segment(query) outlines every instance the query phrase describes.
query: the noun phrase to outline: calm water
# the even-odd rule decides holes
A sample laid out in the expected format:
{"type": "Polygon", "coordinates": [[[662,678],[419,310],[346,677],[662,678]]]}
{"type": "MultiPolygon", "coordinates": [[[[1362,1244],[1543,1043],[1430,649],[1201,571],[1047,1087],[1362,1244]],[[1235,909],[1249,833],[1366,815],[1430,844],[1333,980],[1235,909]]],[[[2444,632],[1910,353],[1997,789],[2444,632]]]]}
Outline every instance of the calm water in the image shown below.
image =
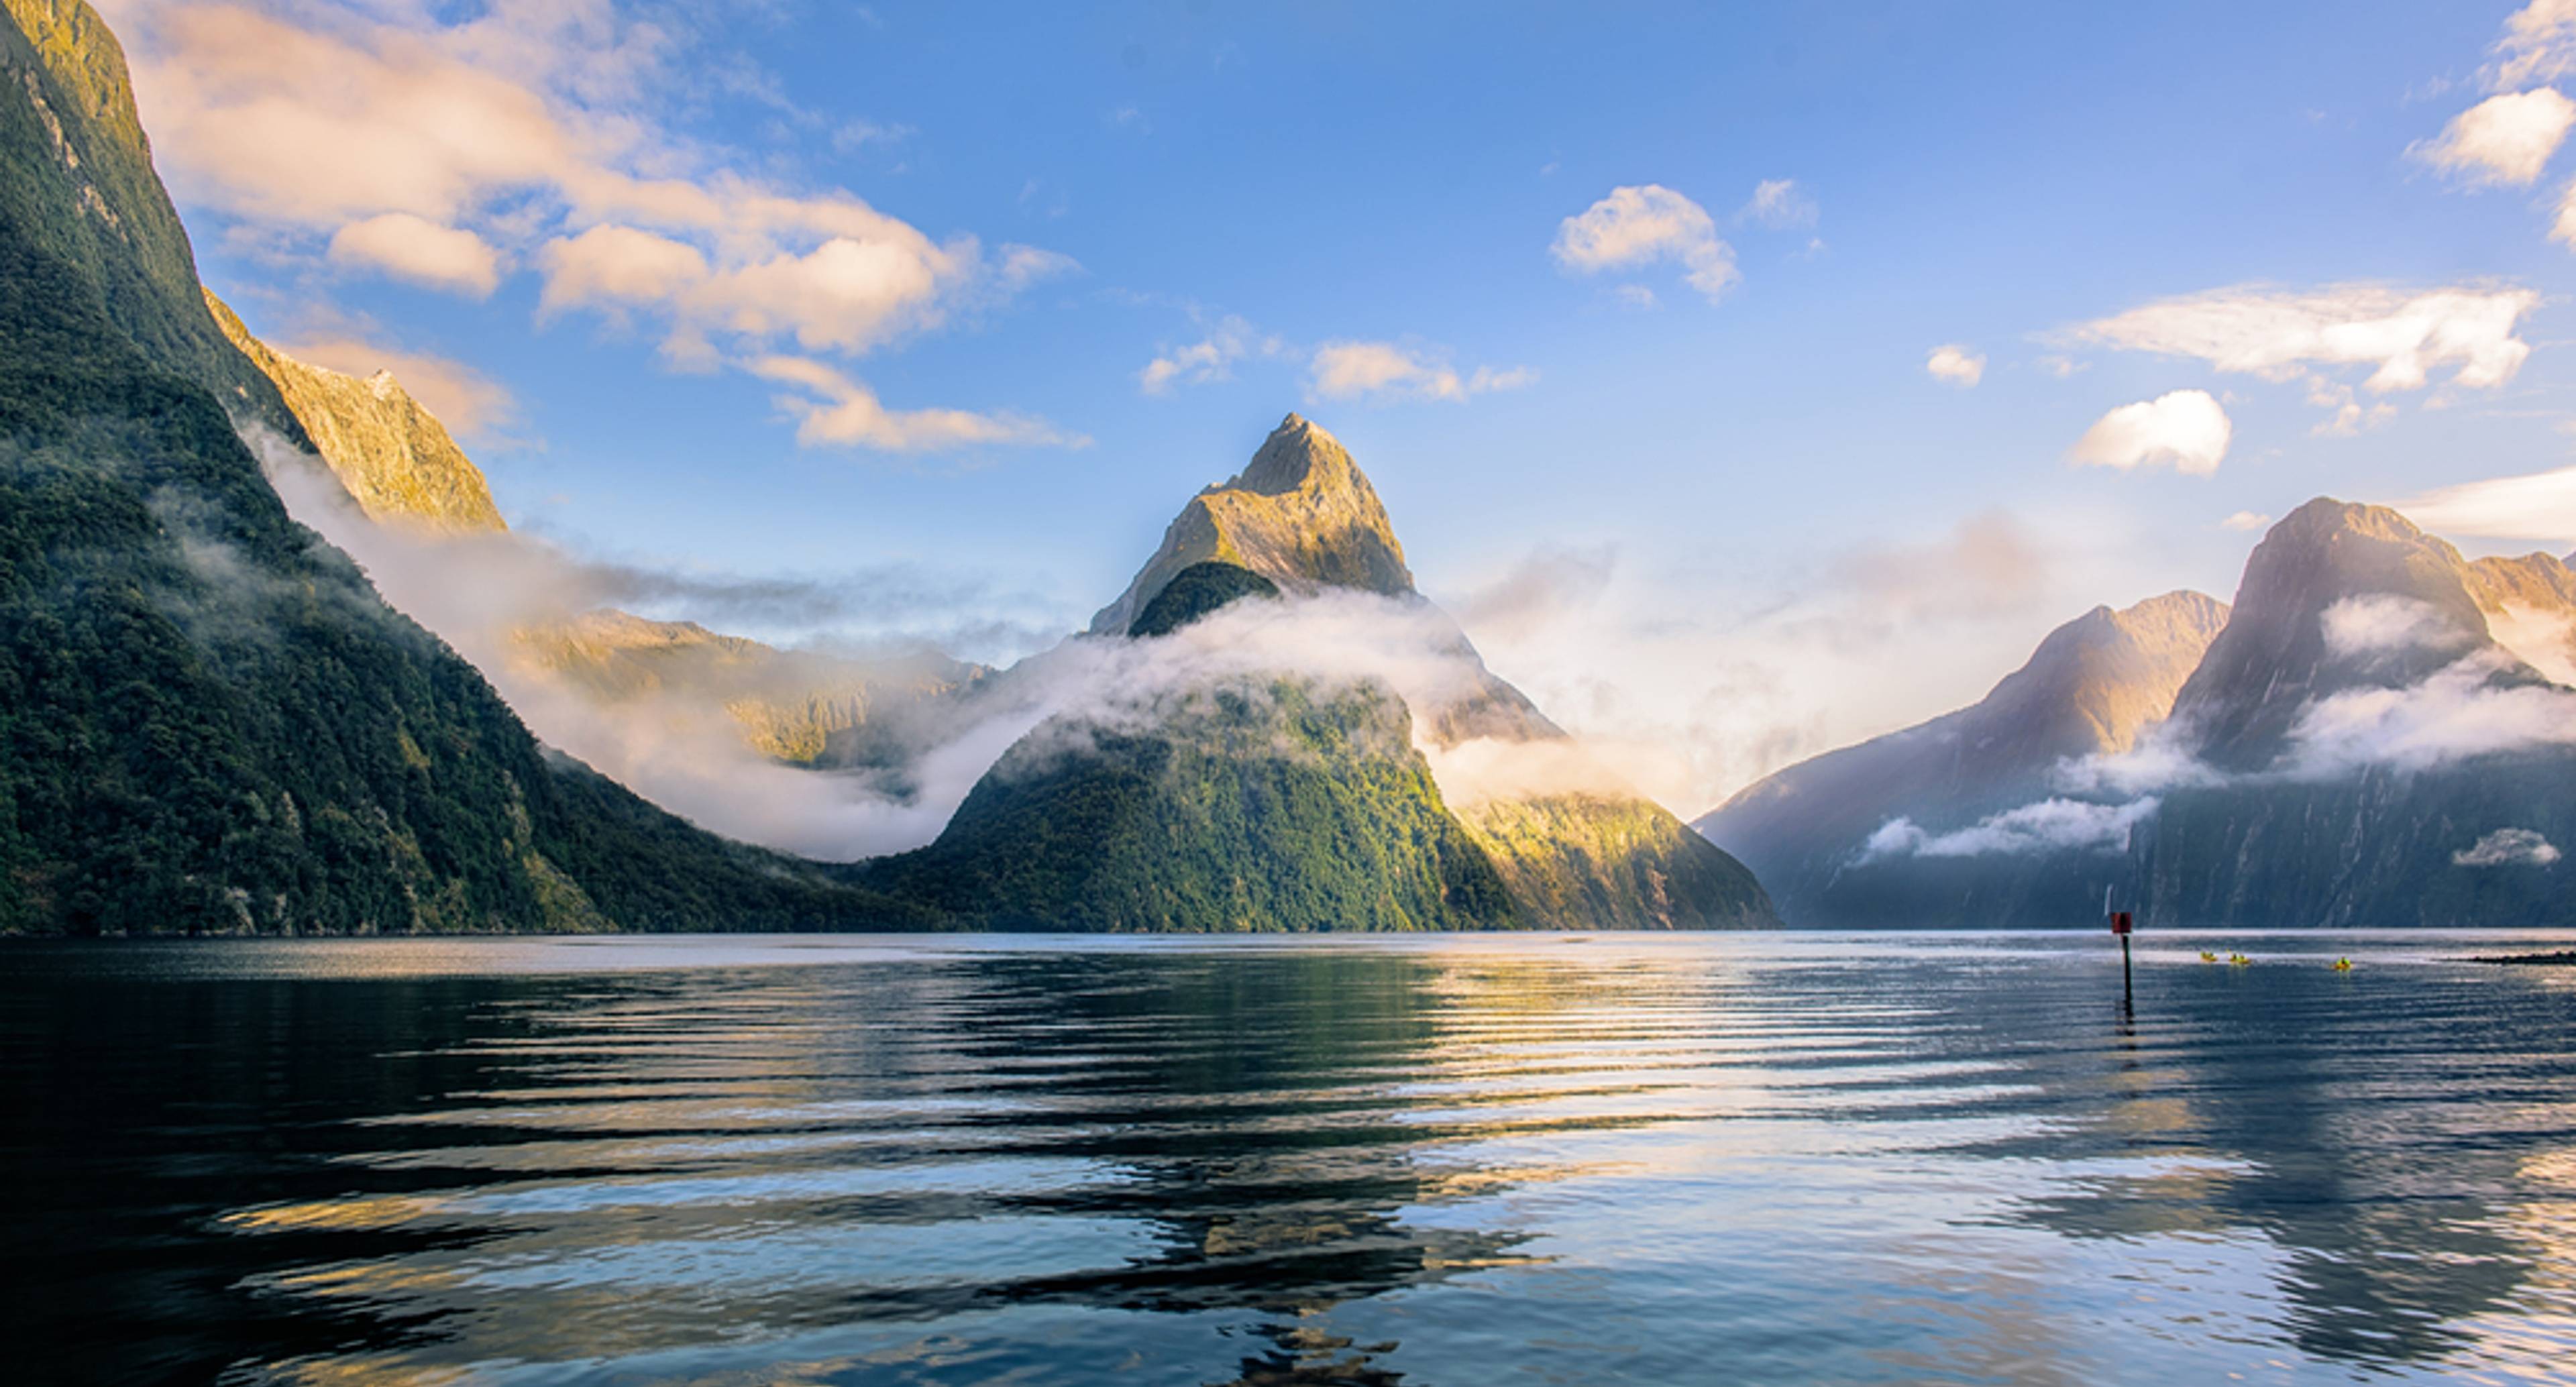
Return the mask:
{"type": "Polygon", "coordinates": [[[1563,937],[1275,940],[877,939],[232,943],[0,949],[0,1200],[9,1248],[4,1375],[16,1381],[317,1383],[936,1383],[2255,1382],[2576,1380],[2576,970],[2469,965],[2464,935],[2163,936],[2141,953],[2134,1020],[2119,1007],[2117,953],[2094,935],[1563,937]],[[2199,964],[2200,947],[2254,953],[2251,968],[2199,964]]]}

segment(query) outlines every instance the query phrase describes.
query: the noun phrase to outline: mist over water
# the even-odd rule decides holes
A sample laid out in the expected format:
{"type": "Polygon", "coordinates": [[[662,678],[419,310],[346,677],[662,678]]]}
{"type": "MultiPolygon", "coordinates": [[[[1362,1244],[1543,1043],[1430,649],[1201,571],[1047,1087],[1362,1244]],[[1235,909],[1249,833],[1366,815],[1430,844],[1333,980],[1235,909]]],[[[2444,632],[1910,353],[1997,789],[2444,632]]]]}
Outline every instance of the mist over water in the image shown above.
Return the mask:
{"type": "Polygon", "coordinates": [[[2458,962],[2548,944],[2444,934],[2157,936],[2141,951],[2135,1014],[2121,1009],[2117,955],[2093,935],[1665,937],[407,940],[15,947],[0,985],[0,1205],[22,1275],[6,1300],[21,1380],[148,1382],[1243,1383],[2500,1381],[2563,1377],[2576,1357],[2576,972],[2458,962]],[[2199,948],[2253,953],[2250,969],[2199,964],[2199,948]]]}

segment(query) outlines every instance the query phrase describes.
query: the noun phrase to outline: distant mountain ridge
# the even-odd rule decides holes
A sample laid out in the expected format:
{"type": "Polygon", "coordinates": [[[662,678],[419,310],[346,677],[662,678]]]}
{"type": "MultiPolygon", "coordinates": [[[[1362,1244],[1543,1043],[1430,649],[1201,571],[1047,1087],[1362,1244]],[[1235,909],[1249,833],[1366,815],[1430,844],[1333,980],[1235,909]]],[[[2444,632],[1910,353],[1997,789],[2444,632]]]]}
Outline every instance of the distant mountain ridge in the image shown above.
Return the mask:
{"type": "Polygon", "coordinates": [[[2229,606],[2198,592],[2177,591],[2116,610],[2103,605],[2049,633],[2028,661],[1975,705],[1908,729],[1809,759],[1768,776],[1696,822],[1697,830],[1741,857],[1770,888],[1791,924],[1906,924],[1956,914],[2037,910],[2034,894],[2057,898],[2047,865],[1915,860],[1860,866],[1855,863],[1873,832],[1900,818],[1935,833],[1965,828],[1989,814],[2047,797],[2055,768],[2069,759],[2126,752],[2161,718],[2228,618],[2229,606]]]}
{"type": "Polygon", "coordinates": [[[1772,882],[1793,923],[1812,925],[2075,925],[2097,917],[2106,891],[2154,925],[2535,925],[2576,923],[2576,900],[2556,866],[2576,831],[2576,693],[2547,673],[2566,666],[2576,587],[2565,563],[2546,555],[2470,561],[2393,510],[2319,497],[2280,520],[2254,549],[2232,607],[2177,611],[2161,656],[2144,662],[2123,706],[2145,712],[2170,688],[2169,712],[2092,735],[2062,689],[2029,701],[2003,695],[2050,688],[2017,675],[1977,708],[1790,768],[1743,792],[1699,825],[1772,882]],[[1998,724],[2023,737],[2021,754],[1973,764],[1961,749],[1994,744],[1998,724]],[[2183,679],[2170,678],[2215,611],[2225,616],[2183,679]]]}

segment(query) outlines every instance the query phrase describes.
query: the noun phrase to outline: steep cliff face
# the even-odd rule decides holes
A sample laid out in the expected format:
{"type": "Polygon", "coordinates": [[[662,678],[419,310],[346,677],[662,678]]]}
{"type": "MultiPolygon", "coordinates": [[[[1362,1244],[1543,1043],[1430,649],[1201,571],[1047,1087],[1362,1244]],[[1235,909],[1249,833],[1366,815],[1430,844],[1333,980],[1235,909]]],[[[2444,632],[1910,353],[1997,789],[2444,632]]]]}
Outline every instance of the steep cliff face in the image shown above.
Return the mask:
{"type": "Polygon", "coordinates": [[[1412,577],[1381,501],[1346,449],[1330,434],[1292,412],[1238,475],[1193,497],[1168,528],[1162,544],[1118,600],[1094,616],[1092,634],[1126,634],[1134,619],[1174,576],[1195,564],[1214,561],[1246,569],[1293,593],[1340,586],[1394,596],[1412,593],[1412,577]]]}
{"type": "Polygon", "coordinates": [[[380,523],[416,526],[438,532],[492,532],[507,528],[492,499],[486,479],[439,422],[385,370],[362,379],[294,360],[251,335],[237,315],[209,291],[205,303],[226,337],[276,388],[323,460],[368,517],[380,523]]]}
{"type": "Polygon", "coordinates": [[[1233,603],[1347,588],[1393,599],[1424,646],[1406,656],[1446,670],[1440,697],[1410,706],[1375,683],[1321,685],[1293,666],[1195,688],[1186,711],[1155,727],[1102,732],[1071,713],[1043,722],[973,793],[947,832],[927,850],[885,863],[878,881],[936,884],[944,908],[1021,919],[1049,901],[1036,880],[1067,886],[1054,906],[1076,920],[1092,898],[1127,900],[1117,920],[1153,918],[1166,928],[1395,928],[1467,924],[1576,928],[1723,928],[1773,923],[1770,902],[1750,873],[1658,805],[1614,790],[1446,800],[1425,754],[1487,740],[1508,750],[1568,739],[1514,688],[1486,670],[1466,636],[1419,597],[1377,494],[1344,448],[1322,429],[1291,414],[1235,479],[1193,498],[1126,593],[1094,620],[1094,638],[1156,640],[1233,603]],[[1350,825],[1374,825],[1406,846],[1394,855],[1351,847],[1350,825]],[[992,859],[1067,862],[1066,869],[997,877],[992,859]],[[1239,879],[1227,862],[1262,862],[1269,886],[1239,879]],[[1137,840],[1162,844],[1160,852],[1128,851],[1137,840]]]}
{"type": "Polygon", "coordinates": [[[2176,700],[2176,743],[2224,778],[2173,788],[2134,844],[2150,921],[2259,924],[2564,924],[2576,920],[2576,893],[2566,890],[2557,858],[2576,833],[2576,698],[2491,636],[2483,603],[2556,581],[2547,564],[2473,565],[2392,510],[2318,498],[2280,522],[2251,556],[2229,625],[2176,700]]]}
{"type": "Polygon", "coordinates": [[[2174,698],[2228,618],[2228,606],[2202,594],[2182,590],[2117,610],[2102,606],[2050,632],[2027,662],[1976,704],[1918,726],[1799,762],[1745,789],[1695,827],[1744,860],[1766,884],[1793,924],[1858,926],[1979,922],[1977,912],[2086,912],[2100,900],[2099,876],[2040,859],[1865,858],[1868,839],[1891,821],[1904,819],[1934,834],[1959,830],[1990,814],[2049,796],[2054,769],[2068,759],[2125,752],[2172,709],[2174,698]]]}
{"type": "Polygon", "coordinates": [[[245,415],[303,439],[272,385],[226,340],[203,302],[184,235],[150,170],[112,38],[84,6],[13,0],[0,31],[0,513],[0,932],[365,932],[620,928],[761,928],[927,924],[931,913],[839,884],[815,867],[712,838],[542,750],[473,669],[382,603],[354,564],[289,519],[233,425],[245,415]]]}

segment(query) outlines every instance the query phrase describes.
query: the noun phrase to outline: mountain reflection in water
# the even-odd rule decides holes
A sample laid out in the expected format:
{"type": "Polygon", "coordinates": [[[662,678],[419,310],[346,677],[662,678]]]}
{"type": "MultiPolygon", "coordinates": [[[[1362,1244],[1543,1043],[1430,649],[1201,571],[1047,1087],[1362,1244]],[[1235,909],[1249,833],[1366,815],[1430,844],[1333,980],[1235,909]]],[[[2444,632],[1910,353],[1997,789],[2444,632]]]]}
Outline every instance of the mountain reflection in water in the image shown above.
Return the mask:
{"type": "Polygon", "coordinates": [[[15,946],[0,981],[0,1194],[21,1275],[5,1303],[24,1380],[147,1382],[1185,1382],[1406,1384],[1631,1381],[2528,1380],[2576,1359],[2576,972],[2479,967],[2459,936],[2210,937],[2263,959],[2254,969],[2199,966],[2190,936],[2148,941],[2133,1015],[2119,1008],[2117,957],[2089,935],[1597,937],[1588,938],[401,941],[15,946]]]}

